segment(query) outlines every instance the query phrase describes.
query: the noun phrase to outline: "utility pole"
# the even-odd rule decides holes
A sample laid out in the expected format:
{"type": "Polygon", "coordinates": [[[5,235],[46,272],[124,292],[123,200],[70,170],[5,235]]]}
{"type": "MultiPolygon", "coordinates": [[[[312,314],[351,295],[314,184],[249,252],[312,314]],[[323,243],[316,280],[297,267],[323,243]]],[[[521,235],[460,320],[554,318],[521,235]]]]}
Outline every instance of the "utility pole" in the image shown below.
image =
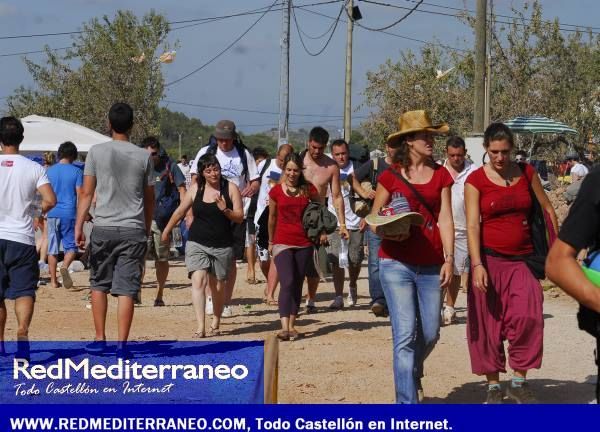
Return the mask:
{"type": "Polygon", "coordinates": [[[493,0],[489,0],[490,20],[488,24],[487,47],[487,55],[486,70],[485,79],[486,77],[485,86],[485,101],[484,128],[487,128],[491,121],[491,83],[492,85],[491,68],[492,59],[491,52],[491,46],[493,26],[492,18],[493,16],[493,0]]]}
{"type": "Polygon", "coordinates": [[[349,143],[351,134],[351,103],[352,81],[352,48],[353,36],[354,18],[350,18],[353,16],[353,0],[349,0],[347,4],[348,17],[347,28],[346,63],[345,78],[344,116],[344,140],[349,143]]]}
{"type": "Polygon", "coordinates": [[[280,83],[279,117],[278,130],[278,147],[289,142],[288,128],[289,126],[289,88],[290,40],[290,26],[291,4],[291,0],[284,0],[282,27],[281,50],[280,83]]]}
{"type": "Polygon", "coordinates": [[[474,88],[473,133],[483,133],[484,129],[485,96],[486,60],[486,39],[487,17],[487,0],[477,0],[476,12],[475,35],[475,67],[474,88]]]}
{"type": "Polygon", "coordinates": [[[184,135],[180,132],[177,132],[178,136],[178,146],[179,160],[181,160],[182,154],[182,135],[184,135]]]}

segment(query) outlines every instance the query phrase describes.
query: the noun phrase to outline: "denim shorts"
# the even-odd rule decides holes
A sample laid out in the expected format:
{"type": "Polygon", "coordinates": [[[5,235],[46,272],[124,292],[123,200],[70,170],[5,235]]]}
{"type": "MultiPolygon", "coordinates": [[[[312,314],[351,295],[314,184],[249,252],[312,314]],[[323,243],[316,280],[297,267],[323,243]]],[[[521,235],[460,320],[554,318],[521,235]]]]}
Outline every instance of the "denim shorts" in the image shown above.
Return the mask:
{"type": "Polygon", "coordinates": [[[78,248],[75,241],[75,219],[69,218],[59,218],[47,217],[48,237],[48,255],[58,255],[60,251],[60,244],[62,243],[64,253],[78,253],[78,248]]]}

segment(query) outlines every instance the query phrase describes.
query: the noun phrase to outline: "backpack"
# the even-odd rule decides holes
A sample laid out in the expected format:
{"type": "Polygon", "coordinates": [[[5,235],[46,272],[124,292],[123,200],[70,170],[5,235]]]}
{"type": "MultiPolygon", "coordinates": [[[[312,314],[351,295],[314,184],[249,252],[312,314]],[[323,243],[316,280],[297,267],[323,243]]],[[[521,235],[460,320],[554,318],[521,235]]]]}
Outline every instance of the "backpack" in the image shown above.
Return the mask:
{"type": "MultiPolygon", "coordinates": [[[[246,218],[249,222],[253,224],[254,218],[257,208],[259,193],[255,193],[251,198],[250,204],[247,213],[246,218]]],[[[271,160],[272,159],[268,159],[263,166],[259,174],[259,181],[262,182],[263,180],[263,176],[270,166],[271,160]]]]}
{"type": "Polygon", "coordinates": [[[171,161],[169,158],[166,162],[166,171],[160,176],[161,182],[166,177],[168,177],[168,182],[164,189],[164,193],[157,199],[154,211],[154,220],[161,231],[164,230],[170,219],[180,203],[180,199],[179,192],[175,184],[171,168],[171,161]]]}
{"type": "MultiPolygon", "coordinates": [[[[240,137],[238,135],[234,141],[234,146],[238,153],[242,164],[243,168],[241,176],[246,178],[246,182],[249,182],[249,177],[248,162],[246,153],[247,147],[243,143],[240,137]]],[[[211,154],[216,156],[218,146],[216,138],[213,134],[210,137],[206,154],[211,154]]]]}

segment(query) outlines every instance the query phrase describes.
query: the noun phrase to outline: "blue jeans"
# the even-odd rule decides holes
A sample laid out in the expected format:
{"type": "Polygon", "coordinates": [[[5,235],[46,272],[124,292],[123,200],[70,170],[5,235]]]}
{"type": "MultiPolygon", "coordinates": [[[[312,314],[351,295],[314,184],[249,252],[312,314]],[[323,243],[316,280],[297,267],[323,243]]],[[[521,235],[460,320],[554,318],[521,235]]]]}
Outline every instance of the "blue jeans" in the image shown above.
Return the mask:
{"type": "Polygon", "coordinates": [[[422,376],[424,361],[434,347],[439,337],[441,301],[442,301],[439,276],[440,266],[413,266],[391,259],[385,259],[381,258],[379,264],[380,278],[387,301],[392,328],[393,338],[394,364],[394,377],[397,403],[417,403],[417,388],[416,383],[422,376]]]}
{"type": "Polygon", "coordinates": [[[382,287],[379,274],[379,259],[378,254],[381,242],[381,238],[375,234],[368,228],[367,228],[365,232],[368,249],[368,272],[369,276],[368,280],[369,292],[371,299],[371,305],[375,303],[379,303],[386,306],[386,301],[382,287]]]}

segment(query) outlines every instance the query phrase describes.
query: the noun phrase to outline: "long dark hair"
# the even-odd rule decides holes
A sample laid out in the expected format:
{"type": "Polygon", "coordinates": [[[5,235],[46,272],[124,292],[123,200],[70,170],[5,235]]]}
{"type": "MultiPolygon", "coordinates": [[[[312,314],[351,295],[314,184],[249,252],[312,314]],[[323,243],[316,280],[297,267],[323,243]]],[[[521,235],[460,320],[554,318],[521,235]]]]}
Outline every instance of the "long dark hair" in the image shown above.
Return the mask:
{"type": "Polygon", "coordinates": [[[299,153],[291,152],[285,157],[282,168],[283,174],[281,178],[281,182],[283,182],[286,167],[289,162],[293,162],[300,170],[300,173],[297,186],[300,191],[300,195],[304,196],[308,196],[309,182],[305,178],[303,172],[303,162],[302,158],[299,153]]]}
{"type": "MultiPolygon", "coordinates": [[[[218,167],[221,172],[221,167],[219,162],[217,158],[214,154],[207,153],[200,157],[198,161],[197,172],[198,174],[197,179],[199,190],[204,190],[206,184],[206,180],[203,174],[203,171],[208,168],[214,166],[218,167]]],[[[220,177],[219,182],[221,188],[223,185],[223,177],[219,174],[220,177]]]]}
{"type": "Polygon", "coordinates": [[[410,150],[407,142],[407,138],[411,135],[409,134],[400,137],[394,145],[390,145],[391,148],[395,150],[392,160],[393,164],[397,164],[404,168],[406,172],[410,166],[411,162],[410,155],[410,150]]]}

